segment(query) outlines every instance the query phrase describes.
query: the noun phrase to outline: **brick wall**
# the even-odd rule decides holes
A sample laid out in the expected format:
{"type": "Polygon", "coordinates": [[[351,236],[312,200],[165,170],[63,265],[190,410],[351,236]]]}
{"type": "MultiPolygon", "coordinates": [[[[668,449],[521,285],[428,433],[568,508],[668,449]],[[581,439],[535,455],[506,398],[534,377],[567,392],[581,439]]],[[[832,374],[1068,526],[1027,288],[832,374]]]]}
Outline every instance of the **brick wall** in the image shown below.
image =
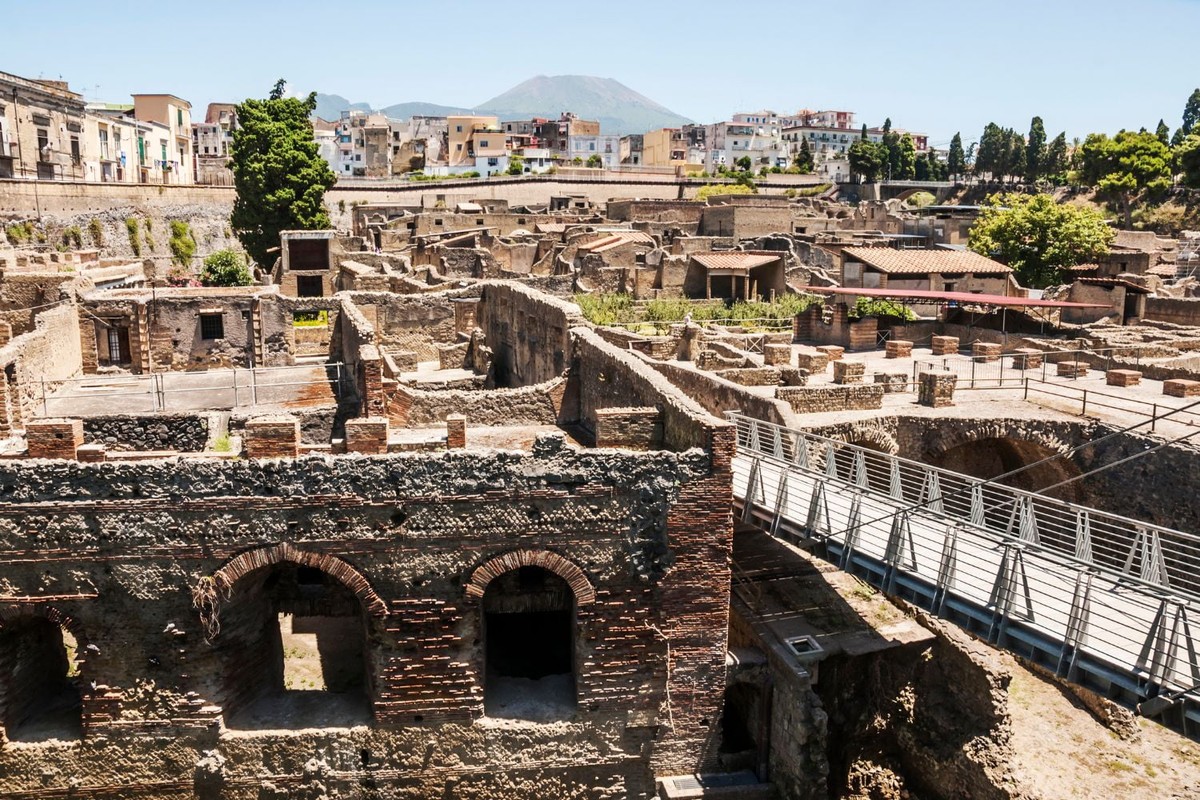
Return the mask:
{"type": "Polygon", "coordinates": [[[777,397],[788,402],[795,413],[802,414],[841,410],[881,409],[884,386],[875,384],[862,384],[864,385],[780,387],[775,391],[777,397]]]}

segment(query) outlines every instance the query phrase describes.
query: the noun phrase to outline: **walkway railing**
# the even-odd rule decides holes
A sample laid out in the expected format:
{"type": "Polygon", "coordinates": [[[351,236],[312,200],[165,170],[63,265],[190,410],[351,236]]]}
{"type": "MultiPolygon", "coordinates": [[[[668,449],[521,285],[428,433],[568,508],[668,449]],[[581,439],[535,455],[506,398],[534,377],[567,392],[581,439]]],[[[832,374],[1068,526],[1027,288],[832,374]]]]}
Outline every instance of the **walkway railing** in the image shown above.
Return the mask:
{"type": "Polygon", "coordinates": [[[41,383],[41,408],[43,416],[72,413],[72,408],[82,403],[115,401],[109,413],[221,409],[303,402],[313,389],[336,397],[339,390],[343,363],[335,362],[330,364],[220,369],[201,371],[158,372],[142,375],[93,375],[61,381],[41,383]]]}
{"type": "Polygon", "coordinates": [[[738,430],[739,454],[734,463],[734,495],[742,501],[743,520],[817,550],[840,567],[860,575],[881,588],[956,621],[988,640],[1039,661],[1059,674],[1135,703],[1157,696],[1180,696],[1167,721],[1200,731],[1200,710],[1193,695],[1200,682],[1200,565],[1200,536],[951,472],[854,445],[731,413],[738,430]]]}

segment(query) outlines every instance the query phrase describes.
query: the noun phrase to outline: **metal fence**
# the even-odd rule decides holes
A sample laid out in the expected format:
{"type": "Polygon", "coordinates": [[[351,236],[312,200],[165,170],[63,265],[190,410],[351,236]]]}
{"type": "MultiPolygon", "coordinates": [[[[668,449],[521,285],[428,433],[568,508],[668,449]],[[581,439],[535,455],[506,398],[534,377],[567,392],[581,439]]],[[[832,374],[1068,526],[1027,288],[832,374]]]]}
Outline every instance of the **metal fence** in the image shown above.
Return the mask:
{"type": "Polygon", "coordinates": [[[854,445],[730,413],[738,431],[739,456],[735,461],[734,494],[743,500],[743,518],[777,535],[789,535],[815,548],[844,569],[858,573],[888,591],[966,625],[990,641],[1023,653],[1072,679],[1091,684],[1136,703],[1154,696],[1179,696],[1175,723],[1200,729],[1200,714],[1194,695],[1200,685],[1200,641],[1193,627],[1200,616],[1200,536],[947,471],[854,445]]]}
{"type": "Polygon", "coordinates": [[[306,405],[338,397],[343,363],[153,373],[144,375],[95,375],[55,382],[42,382],[40,403],[42,416],[92,415],[111,413],[229,409],[262,405],[306,405]]]}

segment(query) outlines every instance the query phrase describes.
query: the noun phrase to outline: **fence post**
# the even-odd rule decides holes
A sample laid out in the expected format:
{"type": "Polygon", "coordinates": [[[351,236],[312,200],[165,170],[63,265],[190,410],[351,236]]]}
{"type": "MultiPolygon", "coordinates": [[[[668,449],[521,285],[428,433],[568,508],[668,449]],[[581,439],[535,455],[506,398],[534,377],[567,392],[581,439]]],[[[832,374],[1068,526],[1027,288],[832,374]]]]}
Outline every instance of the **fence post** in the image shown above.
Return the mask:
{"type": "Polygon", "coordinates": [[[971,373],[970,384],[972,389],[976,388],[975,387],[975,381],[976,359],[972,356],[971,363],[971,373]]]}
{"type": "Polygon", "coordinates": [[[1155,402],[1152,406],[1152,415],[1151,424],[1150,428],[1151,432],[1155,432],[1156,425],[1156,421],[1158,416],[1157,409],[1157,405],[1155,402]]]}
{"type": "Polygon", "coordinates": [[[1029,378],[1025,376],[1024,381],[1024,395],[1023,399],[1027,401],[1028,400],[1029,384],[1029,378]]]}
{"type": "Polygon", "coordinates": [[[251,390],[252,394],[251,401],[251,405],[258,405],[257,396],[257,390],[256,377],[257,367],[251,367],[251,390]]]}
{"type": "Polygon", "coordinates": [[[235,367],[232,371],[233,404],[235,408],[239,405],[238,401],[237,368],[235,367]]]}
{"type": "Polygon", "coordinates": [[[1081,416],[1086,416],[1087,396],[1087,391],[1085,388],[1082,395],[1082,401],[1081,416]]]}
{"type": "Polygon", "coordinates": [[[43,417],[48,417],[48,404],[46,392],[46,384],[45,380],[40,381],[41,389],[43,412],[43,417]]]}
{"type": "Polygon", "coordinates": [[[164,373],[154,373],[156,388],[156,402],[158,410],[166,411],[165,388],[164,373]]]}

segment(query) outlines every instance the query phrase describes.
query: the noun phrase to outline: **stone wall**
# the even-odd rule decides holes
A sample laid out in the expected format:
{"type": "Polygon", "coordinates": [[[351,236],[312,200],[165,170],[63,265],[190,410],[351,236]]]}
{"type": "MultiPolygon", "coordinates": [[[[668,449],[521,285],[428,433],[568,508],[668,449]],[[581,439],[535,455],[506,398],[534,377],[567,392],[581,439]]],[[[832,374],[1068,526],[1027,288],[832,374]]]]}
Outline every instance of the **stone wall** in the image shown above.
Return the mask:
{"type": "Polygon", "coordinates": [[[85,441],[104,445],[106,450],[127,451],[163,451],[196,452],[204,450],[209,437],[210,425],[209,414],[154,414],[150,415],[117,415],[89,417],[83,420],[85,441]]]}
{"type": "Polygon", "coordinates": [[[434,424],[443,422],[448,415],[457,413],[465,415],[469,425],[505,426],[510,425],[554,425],[558,421],[566,381],[562,377],[542,384],[511,389],[469,390],[429,390],[398,383],[385,389],[388,395],[388,416],[396,426],[434,424]]]}
{"type": "Polygon", "coordinates": [[[11,429],[21,427],[20,421],[27,418],[38,408],[44,391],[48,394],[67,379],[79,375],[82,369],[82,358],[79,323],[75,306],[63,304],[37,313],[34,330],[13,339],[0,348],[0,367],[5,377],[5,413],[0,415],[0,427],[11,429]]]}
{"type": "Polygon", "coordinates": [[[460,796],[653,797],[653,775],[701,770],[715,757],[723,688],[728,581],[730,436],[711,452],[575,451],[551,436],[535,445],[535,454],[458,451],[434,456],[314,457],[269,462],[182,460],[85,465],[0,461],[0,624],[45,614],[77,636],[84,738],[0,751],[0,793],[9,798],[111,796],[115,790],[156,798],[273,796],[277,786],[303,787],[319,777],[323,791],[355,796],[365,781],[394,797],[460,796]],[[364,648],[370,721],[363,727],[296,731],[294,718],[223,737],[216,722],[244,701],[240,683],[255,678],[245,624],[259,576],[290,564],[321,572],[351,592],[368,634],[364,648]],[[570,719],[547,725],[485,719],[480,569],[501,555],[516,564],[545,564],[568,578],[577,598],[573,615],[577,709],[570,719]],[[83,555],[67,561],[50,554],[63,546],[83,555]]]}
{"type": "Polygon", "coordinates": [[[797,414],[819,413],[827,411],[881,409],[884,386],[876,384],[862,384],[864,385],[777,387],[776,396],[780,399],[786,401],[797,414]]]}
{"type": "Polygon", "coordinates": [[[493,354],[491,379],[497,387],[516,387],[543,383],[561,375],[568,365],[571,351],[570,328],[585,323],[577,306],[515,283],[494,282],[483,284],[481,300],[476,310],[476,322],[486,335],[487,344],[493,354]]]}

